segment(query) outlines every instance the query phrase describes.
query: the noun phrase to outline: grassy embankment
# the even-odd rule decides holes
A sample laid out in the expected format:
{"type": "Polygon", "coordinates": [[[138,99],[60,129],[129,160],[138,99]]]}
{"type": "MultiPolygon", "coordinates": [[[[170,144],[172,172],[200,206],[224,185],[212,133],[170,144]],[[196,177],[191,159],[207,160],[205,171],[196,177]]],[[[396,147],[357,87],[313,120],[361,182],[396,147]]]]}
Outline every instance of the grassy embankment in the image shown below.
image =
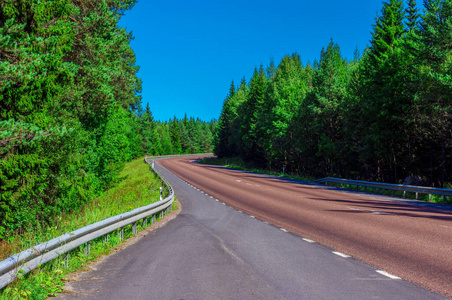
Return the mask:
{"type": "MultiPolygon", "coordinates": [[[[158,176],[140,158],[126,164],[116,185],[83,206],[80,210],[58,216],[54,219],[54,223],[38,230],[13,237],[8,241],[1,241],[0,246],[0,260],[6,259],[10,255],[63,234],[118,214],[155,202],[159,200],[159,190],[162,183],[158,176]]],[[[83,247],[71,251],[68,260],[56,259],[25,275],[0,291],[0,299],[44,299],[60,291],[64,283],[66,274],[82,269],[88,262],[110,252],[116,245],[121,243],[118,232],[113,232],[106,243],[104,238],[100,238],[90,243],[90,254],[86,256],[83,247]]],[[[130,228],[125,228],[125,239],[133,235],[130,228]]],[[[141,222],[138,222],[137,230],[142,231],[141,222]]],[[[173,210],[177,208],[173,204],[173,210]]]]}
{"type": "MultiPolygon", "coordinates": [[[[284,174],[281,172],[277,172],[255,168],[253,165],[244,161],[238,157],[233,157],[231,158],[206,158],[198,161],[201,163],[224,166],[230,168],[256,173],[265,174],[281,177],[283,177],[310,182],[315,180],[315,178],[308,176],[297,175],[291,174],[284,174]]],[[[432,195],[430,201],[430,202],[443,204],[443,196],[432,195]]],[[[429,200],[429,195],[419,194],[418,196],[418,200],[428,202],[429,200]]],[[[415,192],[406,192],[406,199],[415,199],[415,192]]],[[[352,189],[350,185],[341,184],[337,184],[336,187],[347,189],[352,189]]],[[[397,191],[394,196],[399,198],[403,198],[403,191],[397,191]]],[[[366,190],[365,187],[359,187],[357,191],[364,192],[368,192],[371,190],[366,190]]],[[[452,204],[452,197],[447,197],[446,202],[448,205],[452,204]]],[[[386,189],[385,194],[387,196],[392,196],[392,191],[386,189]]],[[[376,189],[376,193],[381,194],[383,193],[383,189],[376,189]]],[[[353,190],[356,190],[354,185],[353,190]]]]}

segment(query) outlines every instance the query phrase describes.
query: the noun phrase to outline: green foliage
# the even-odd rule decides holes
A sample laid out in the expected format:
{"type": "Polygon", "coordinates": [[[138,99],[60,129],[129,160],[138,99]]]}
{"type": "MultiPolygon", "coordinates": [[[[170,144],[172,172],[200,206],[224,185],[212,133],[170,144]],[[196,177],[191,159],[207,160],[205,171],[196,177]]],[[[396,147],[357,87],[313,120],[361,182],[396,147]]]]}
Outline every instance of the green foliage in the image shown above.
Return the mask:
{"type": "Polygon", "coordinates": [[[420,15],[416,7],[416,1],[408,0],[406,11],[401,0],[389,0],[382,4],[382,9],[374,24],[371,43],[361,56],[357,50],[352,61],[348,61],[342,57],[339,46],[332,41],[320,52],[320,61],[303,66],[299,55],[285,56],[276,68],[272,59],[264,77],[262,68],[256,69],[248,86],[245,81],[234,93],[230,92],[223,106],[215,141],[215,152],[221,159],[238,155],[249,163],[272,170],[284,169],[293,173],[324,177],[330,175],[361,179],[400,183],[408,176],[421,176],[433,186],[443,186],[450,182],[452,163],[452,104],[450,96],[452,91],[452,0],[426,0],[424,13],[420,15]]]}
{"type": "Polygon", "coordinates": [[[73,2],[68,0],[34,1],[6,1],[0,5],[0,187],[0,239],[9,239],[15,234],[40,228],[59,212],[77,210],[86,202],[113,182],[123,163],[141,155],[140,137],[135,111],[140,101],[141,82],[136,75],[135,55],[130,47],[131,34],[118,26],[119,19],[126,9],[131,8],[136,1],[93,1],[73,2]]]}

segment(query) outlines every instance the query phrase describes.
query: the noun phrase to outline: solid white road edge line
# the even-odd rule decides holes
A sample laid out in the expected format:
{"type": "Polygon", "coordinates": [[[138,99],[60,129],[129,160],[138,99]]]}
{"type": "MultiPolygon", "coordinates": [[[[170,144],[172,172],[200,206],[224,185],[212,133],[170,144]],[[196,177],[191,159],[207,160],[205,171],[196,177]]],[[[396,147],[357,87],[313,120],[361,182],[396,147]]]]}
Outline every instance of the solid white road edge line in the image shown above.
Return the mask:
{"type": "Polygon", "coordinates": [[[315,241],[305,238],[302,238],[303,240],[309,243],[315,243],[315,241]]]}

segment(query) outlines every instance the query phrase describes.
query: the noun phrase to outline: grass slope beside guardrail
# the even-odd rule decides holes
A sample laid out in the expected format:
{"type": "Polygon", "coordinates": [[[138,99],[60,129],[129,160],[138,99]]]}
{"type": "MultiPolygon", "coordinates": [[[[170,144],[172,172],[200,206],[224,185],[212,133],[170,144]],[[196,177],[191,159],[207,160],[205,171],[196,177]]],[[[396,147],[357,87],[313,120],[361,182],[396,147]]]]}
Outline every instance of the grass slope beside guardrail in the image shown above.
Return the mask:
{"type": "MultiPolygon", "coordinates": [[[[161,181],[157,174],[151,171],[148,164],[143,163],[143,159],[141,158],[127,164],[121,174],[121,180],[117,185],[85,205],[83,209],[65,216],[59,216],[53,225],[43,229],[42,232],[30,232],[16,238],[9,244],[3,243],[2,247],[17,252],[35,245],[40,242],[44,242],[60,235],[65,232],[69,232],[87,225],[127,211],[159,201],[161,181]]],[[[19,279],[14,282],[1,291],[0,299],[34,299],[45,298],[53,293],[57,292],[64,281],[64,275],[79,269],[90,260],[109,252],[111,248],[120,242],[119,233],[110,235],[108,241],[103,238],[99,238],[90,244],[90,254],[85,253],[83,246],[70,252],[70,260],[56,259],[26,275],[18,274],[19,279]]],[[[130,230],[126,230],[124,235],[131,235],[130,230]]],[[[141,227],[139,223],[138,232],[141,227]]]]}

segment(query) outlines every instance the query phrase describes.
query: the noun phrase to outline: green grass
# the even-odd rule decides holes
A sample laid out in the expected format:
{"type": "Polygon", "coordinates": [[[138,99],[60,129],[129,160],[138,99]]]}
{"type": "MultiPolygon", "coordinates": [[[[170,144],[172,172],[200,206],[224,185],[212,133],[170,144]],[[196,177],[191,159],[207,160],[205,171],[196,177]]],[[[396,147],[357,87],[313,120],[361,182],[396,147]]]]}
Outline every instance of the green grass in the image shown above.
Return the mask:
{"type": "Polygon", "coordinates": [[[216,165],[224,166],[226,167],[249,172],[270,175],[287,178],[305,181],[312,181],[316,179],[312,177],[296,174],[292,174],[277,172],[270,170],[256,168],[251,164],[244,161],[238,157],[234,157],[230,158],[207,158],[199,160],[200,163],[216,165]]]}
{"type": "MultiPolygon", "coordinates": [[[[118,214],[159,201],[160,186],[164,186],[160,179],[141,158],[126,164],[116,185],[83,206],[79,211],[75,211],[68,214],[62,214],[56,217],[53,224],[35,231],[16,236],[8,242],[4,241],[0,244],[0,260],[5,259],[9,254],[13,254],[61,235],[118,214]]],[[[68,260],[56,259],[22,276],[0,292],[0,299],[44,299],[60,291],[65,279],[65,274],[81,269],[90,261],[104,254],[108,254],[112,248],[121,242],[118,231],[110,234],[107,243],[104,237],[99,238],[90,243],[90,255],[85,255],[83,247],[70,251],[68,260]]],[[[124,231],[124,238],[132,236],[130,224],[124,231]]],[[[142,230],[141,221],[137,226],[138,231],[142,230]]],[[[173,210],[177,208],[173,205],[173,210]]]]}

